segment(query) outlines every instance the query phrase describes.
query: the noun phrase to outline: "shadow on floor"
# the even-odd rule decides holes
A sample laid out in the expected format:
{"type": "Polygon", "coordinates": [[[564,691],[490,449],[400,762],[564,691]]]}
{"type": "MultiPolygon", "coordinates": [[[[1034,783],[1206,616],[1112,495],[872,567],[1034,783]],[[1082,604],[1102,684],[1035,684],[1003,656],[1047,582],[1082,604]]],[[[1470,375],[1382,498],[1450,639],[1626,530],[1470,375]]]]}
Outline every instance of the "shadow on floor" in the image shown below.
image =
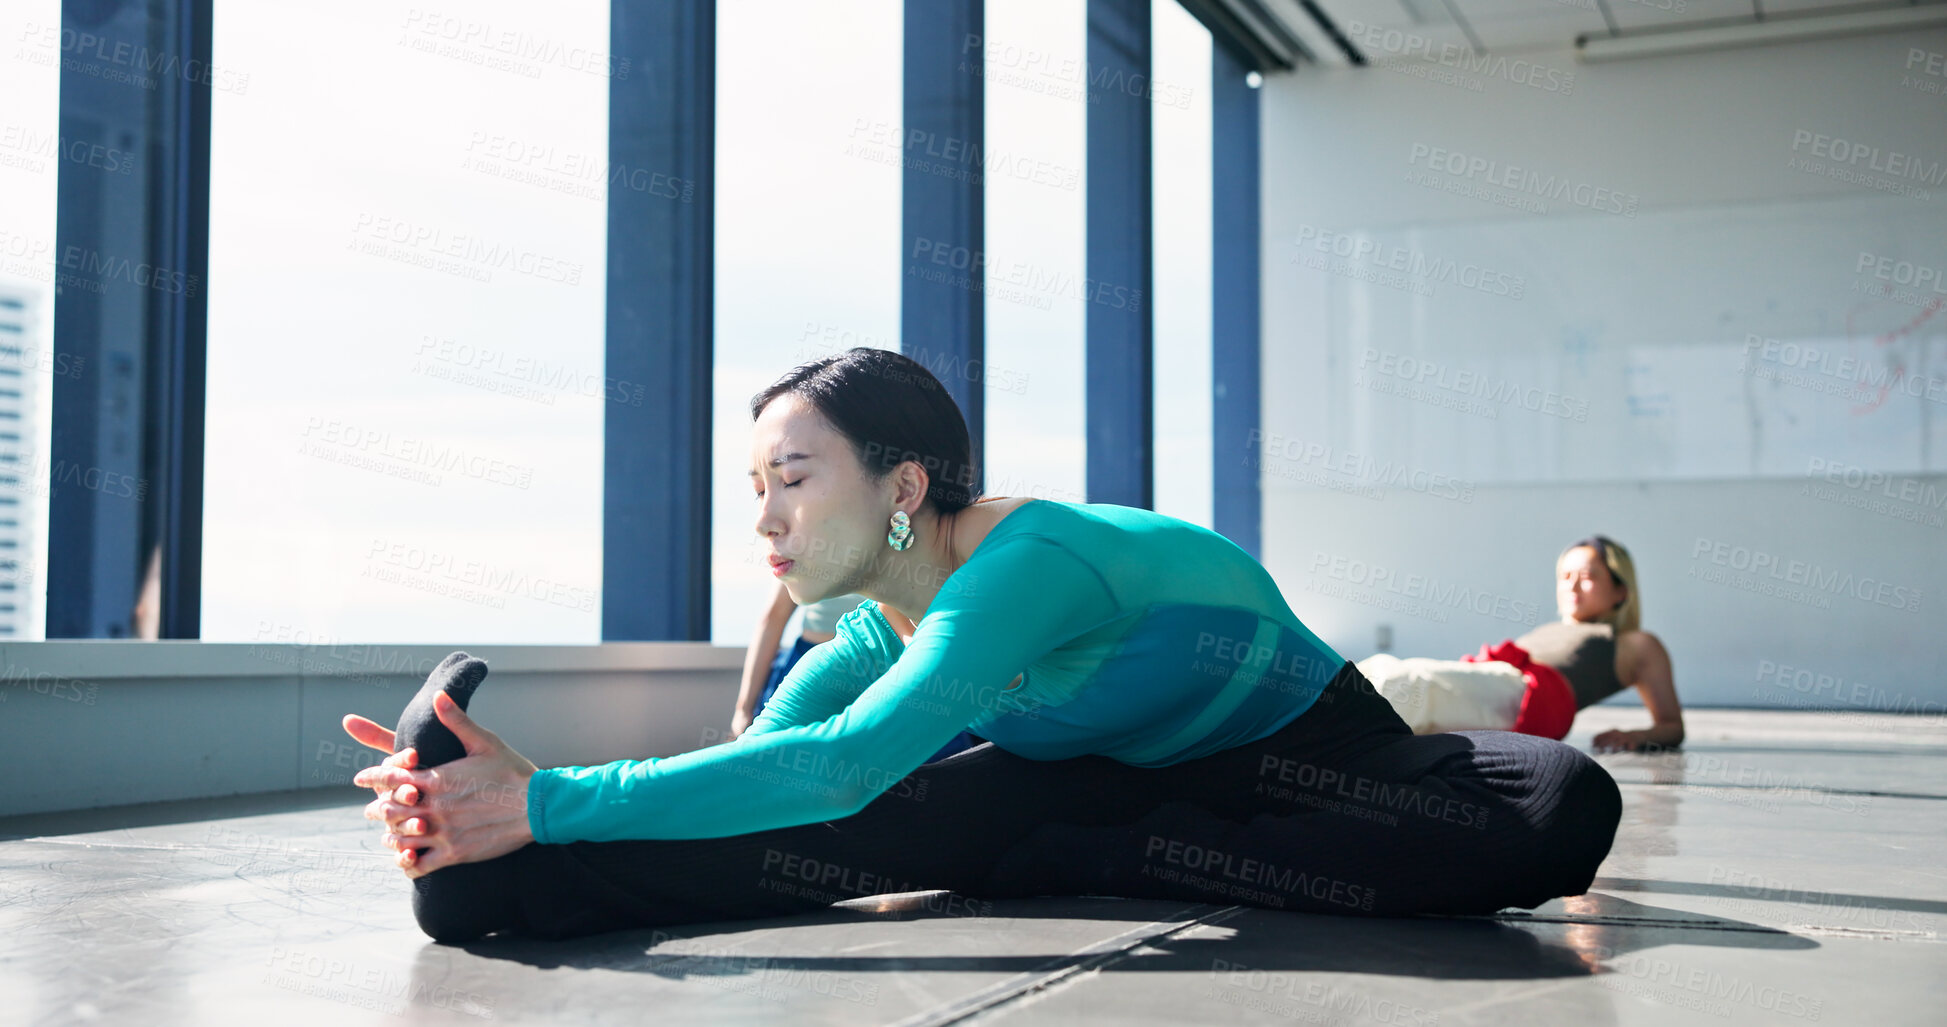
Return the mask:
{"type": "Polygon", "coordinates": [[[225,797],[178,800],[0,817],[0,841],[172,825],[337,808],[356,811],[372,800],[371,791],[346,788],[309,788],[296,790],[255,793],[225,797]]]}
{"type": "MultiPolygon", "coordinates": [[[[1159,927],[1137,958],[1108,962],[1102,972],[1211,973],[1214,966],[1249,965],[1253,970],[1350,972],[1454,980],[1531,980],[1590,976],[1602,960],[1665,944],[1792,950],[1818,948],[1816,941],[1772,928],[1650,906],[1607,895],[1578,896],[1568,913],[1533,918],[1548,931],[1484,917],[1345,917],[1211,906],[1190,907],[1172,915],[1158,904],[1107,899],[1046,899],[1002,904],[1012,919],[1078,919],[1152,924],[1159,915],[1188,922],[1184,928],[1159,927]]],[[[545,969],[565,968],[651,974],[671,982],[763,972],[865,974],[897,972],[1052,973],[1100,958],[1100,953],[1022,952],[1003,955],[880,956],[791,953],[779,926],[961,919],[898,908],[872,912],[836,907],[821,913],[778,920],[621,931],[563,941],[494,937],[456,948],[427,943],[414,966],[431,981],[443,980],[458,952],[545,969]],[[758,927],[769,927],[766,951],[740,951],[758,927]],[[711,944],[716,934],[745,935],[726,944],[711,944]]]]}

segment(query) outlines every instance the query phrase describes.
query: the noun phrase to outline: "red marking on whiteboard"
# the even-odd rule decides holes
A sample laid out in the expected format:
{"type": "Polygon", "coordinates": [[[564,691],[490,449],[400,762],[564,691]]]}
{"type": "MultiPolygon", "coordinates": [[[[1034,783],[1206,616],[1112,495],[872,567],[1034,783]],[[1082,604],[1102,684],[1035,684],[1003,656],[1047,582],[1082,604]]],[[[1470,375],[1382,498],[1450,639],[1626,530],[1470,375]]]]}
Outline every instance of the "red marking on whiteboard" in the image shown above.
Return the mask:
{"type": "MultiPolygon", "coordinates": [[[[1876,346],[1885,347],[1915,331],[1941,309],[1944,300],[1935,297],[1912,319],[1906,324],[1875,337],[1873,341],[1876,346]]],[[[1895,362],[1888,368],[1891,372],[1887,381],[1878,387],[1877,394],[1868,405],[1854,407],[1851,412],[1855,415],[1871,412],[1883,405],[1891,389],[1892,382],[1905,374],[1904,362],[1895,362]]],[[[1847,333],[1849,344],[1853,339],[1853,316],[1860,309],[1856,306],[1847,314],[1847,333]]],[[[1892,288],[1888,285],[1882,287],[1882,291],[1890,296],[1892,288]]]]}

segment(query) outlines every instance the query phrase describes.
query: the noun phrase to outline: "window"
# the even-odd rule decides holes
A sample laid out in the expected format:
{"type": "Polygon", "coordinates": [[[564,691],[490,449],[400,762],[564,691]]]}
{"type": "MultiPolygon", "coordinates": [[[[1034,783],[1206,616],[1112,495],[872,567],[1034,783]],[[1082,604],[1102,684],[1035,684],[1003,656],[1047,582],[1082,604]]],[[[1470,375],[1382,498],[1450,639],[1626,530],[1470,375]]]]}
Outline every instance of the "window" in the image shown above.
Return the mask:
{"type": "Polygon", "coordinates": [[[1155,504],[1157,511],[1208,527],[1213,527],[1212,288],[1212,178],[1211,37],[1209,31],[1174,0],[1154,0],[1152,7],[1152,142],[1154,242],[1154,412],[1155,504]]]}
{"type": "MultiPolygon", "coordinates": [[[[12,59],[0,63],[0,95],[7,97],[5,116],[0,118],[0,641],[41,638],[44,630],[51,401],[54,377],[88,373],[86,368],[56,355],[52,330],[56,264],[55,245],[57,177],[65,163],[84,171],[98,139],[75,139],[82,149],[73,151],[62,136],[59,118],[59,33],[62,6],[52,0],[35,0],[12,5],[3,29],[12,44],[12,59]]],[[[117,170],[126,154],[116,149],[117,170]]]]}
{"type": "Polygon", "coordinates": [[[213,63],[247,73],[247,88],[213,92],[208,389],[203,637],[218,641],[596,643],[600,634],[603,403],[629,400],[603,375],[606,191],[628,183],[606,159],[608,76],[626,72],[627,55],[610,55],[607,0],[577,0],[545,6],[483,0],[455,10],[352,1],[297,27],[284,7],[218,0],[213,63]]]}
{"type": "Polygon", "coordinates": [[[750,398],[796,365],[861,345],[898,351],[903,16],[898,0],[858,0],[797,6],[726,0],[718,13],[715,351],[712,468],[712,641],[744,646],[777,587],[756,534],[750,470],[750,398]]]}
{"type": "Polygon", "coordinates": [[[994,0],[985,6],[986,25],[979,55],[985,80],[986,336],[986,495],[1085,501],[1085,153],[1087,96],[1085,5],[1078,3],[1043,4],[1030,0],[994,0]]]}

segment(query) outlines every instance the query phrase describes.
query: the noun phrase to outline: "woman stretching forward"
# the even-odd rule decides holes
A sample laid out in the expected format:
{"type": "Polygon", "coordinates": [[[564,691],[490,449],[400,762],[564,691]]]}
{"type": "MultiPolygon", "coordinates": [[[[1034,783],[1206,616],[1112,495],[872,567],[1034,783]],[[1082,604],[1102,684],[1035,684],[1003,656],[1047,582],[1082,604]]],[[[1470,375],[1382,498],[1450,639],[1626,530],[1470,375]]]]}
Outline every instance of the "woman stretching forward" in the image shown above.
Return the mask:
{"type": "MultiPolygon", "coordinates": [[[[1585,891],[1611,844],[1622,806],[1614,780],[1588,757],[1556,741],[1501,731],[1415,736],[1357,671],[1298,620],[1263,567],[1223,536],[1141,508],[1014,498],[975,499],[968,429],[950,395],[921,364],[891,351],[861,348],[797,367],[751,401],[754,528],[770,548],[773,571],[800,603],[853,592],[868,598],[795,666],[764,710],[735,742],[672,757],[540,770],[443,697],[429,732],[452,730],[468,755],[436,767],[415,767],[415,737],[396,738],[399,753],[355,778],[381,794],[368,808],[414,884],[417,921],[436,940],[459,943],[499,929],[552,938],[623,928],[796,913],[860,895],[941,888],[976,897],[1089,894],[1232,903],[1299,911],[1371,914],[1484,913],[1585,891]],[[937,763],[922,762],[963,729],[986,741],[937,763]]],[[[368,745],[393,750],[392,732],[352,715],[346,729],[368,745]]]]}

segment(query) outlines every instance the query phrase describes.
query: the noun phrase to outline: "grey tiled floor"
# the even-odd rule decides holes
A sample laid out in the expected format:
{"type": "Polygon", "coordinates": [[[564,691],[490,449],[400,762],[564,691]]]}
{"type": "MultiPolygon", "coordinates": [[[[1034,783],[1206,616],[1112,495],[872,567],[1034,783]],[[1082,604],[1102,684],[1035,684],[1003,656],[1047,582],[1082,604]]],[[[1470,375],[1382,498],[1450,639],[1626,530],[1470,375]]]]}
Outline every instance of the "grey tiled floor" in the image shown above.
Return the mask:
{"type": "MultiPolygon", "coordinates": [[[[1617,844],[1590,894],[1486,918],[1366,919],[1108,899],[1008,901],[973,911],[941,894],[855,902],[811,916],[665,931],[623,932],[564,943],[492,942],[459,949],[431,944],[411,922],[406,879],[389,868],[355,796],[283,795],[0,821],[0,1022],[290,1025],[320,1023],[940,1023],[957,1021],[1454,1025],[1477,1023],[1559,1024],[1942,1023],[1947,992],[1947,725],[1913,718],[1691,711],[1691,739],[1683,754],[1602,757],[1622,785],[1627,809],[1617,844]]],[[[1583,714],[1572,744],[1641,713],[1597,708],[1583,714]]]]}

